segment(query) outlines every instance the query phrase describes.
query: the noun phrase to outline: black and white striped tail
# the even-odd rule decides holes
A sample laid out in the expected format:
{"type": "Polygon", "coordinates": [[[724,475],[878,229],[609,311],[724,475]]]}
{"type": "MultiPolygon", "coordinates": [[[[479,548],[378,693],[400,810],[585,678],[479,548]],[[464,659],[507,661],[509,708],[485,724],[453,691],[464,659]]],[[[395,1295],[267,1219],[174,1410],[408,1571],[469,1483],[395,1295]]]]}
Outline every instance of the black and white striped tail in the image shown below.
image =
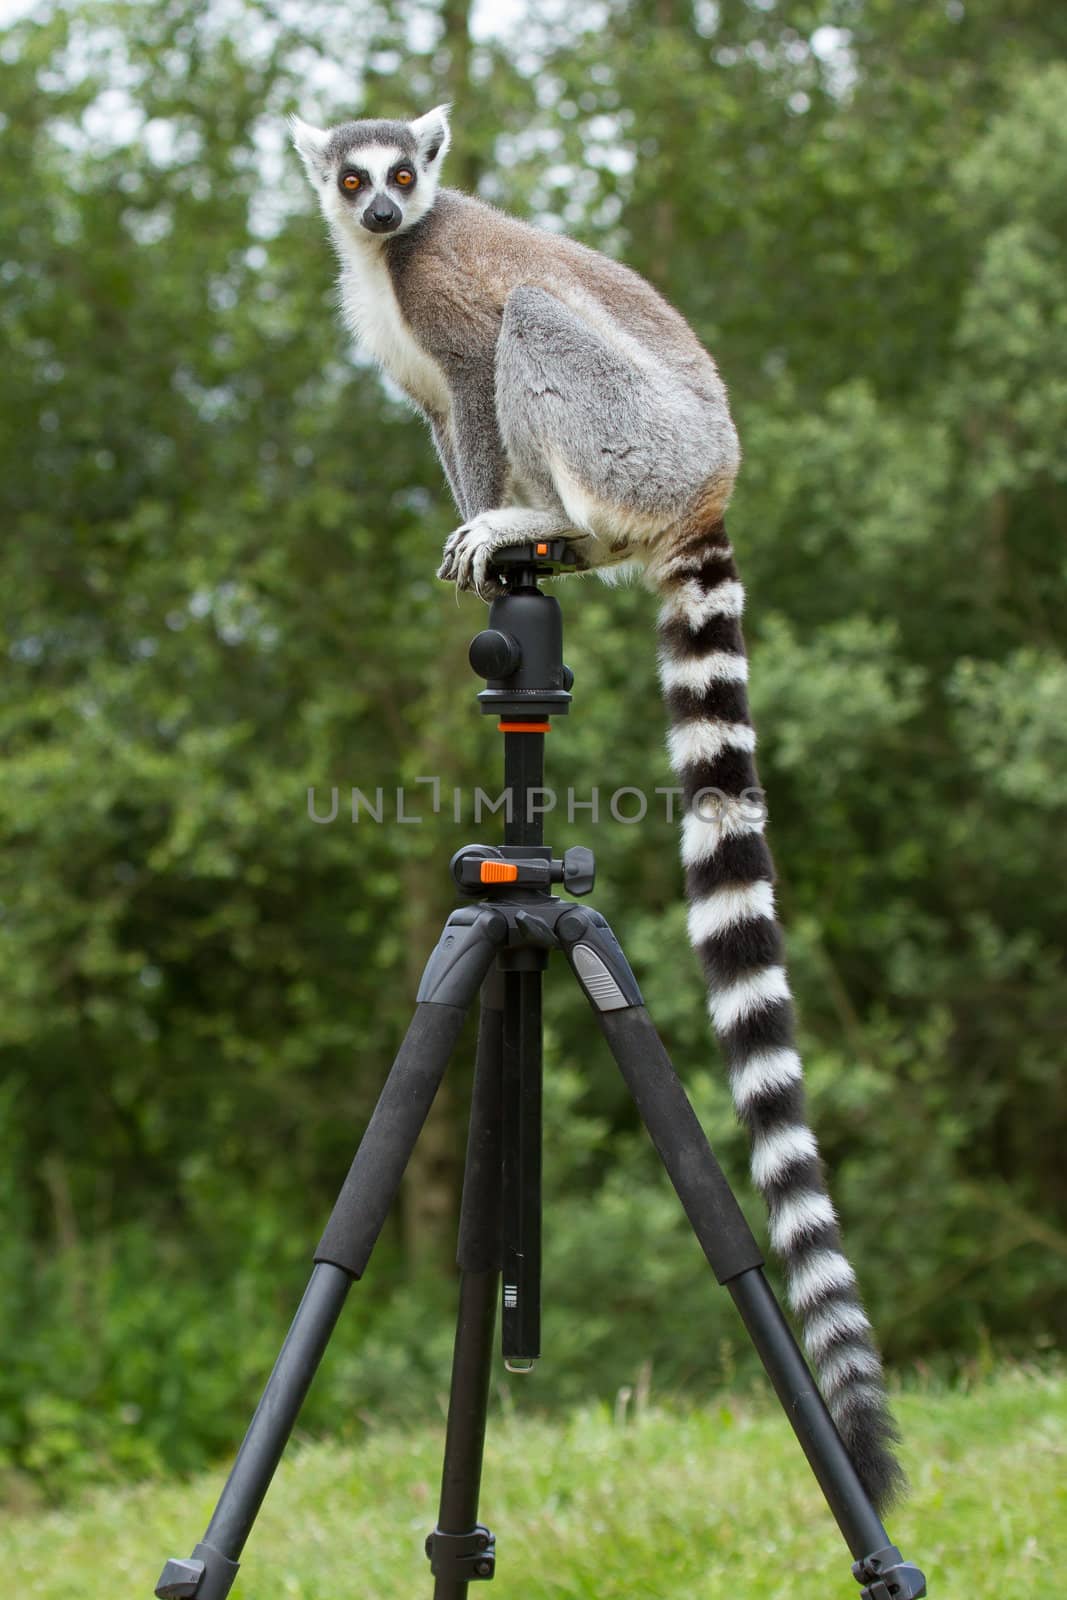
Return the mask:
{"type": "Polygon", "coordinates": [[[882,1365],[841,1240],[813,1134],[806,1119],[801,1062],[794,1045],[794,1014],[774,905],[772,859],[766,842],[746,686],[748,671],[741,626],[743,592],[721,518],[674,541],[667,559],[657,563],[655,580],[664,598],[659,627],[661,679],[672,722],[669,743],[673,767],[686,793],[682,841],[690,937],[707,973],[710,1015],[725,1052],[736,1111],[750,1133],[752,1178],[768,1206],[771,1244],[786,1269],[788,1294],[826,1402],[874,1505],[884,1507],[904,1482],[890,1445],[897,1435],[886,1401],[882,1365]]]}

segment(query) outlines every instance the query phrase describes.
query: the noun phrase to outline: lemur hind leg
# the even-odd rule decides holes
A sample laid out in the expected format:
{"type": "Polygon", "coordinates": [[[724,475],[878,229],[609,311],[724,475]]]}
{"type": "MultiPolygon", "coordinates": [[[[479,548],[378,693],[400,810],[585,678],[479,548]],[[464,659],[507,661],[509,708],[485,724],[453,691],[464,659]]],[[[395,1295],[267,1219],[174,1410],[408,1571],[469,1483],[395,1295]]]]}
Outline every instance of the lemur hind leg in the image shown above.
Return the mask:
{"type": "Polygon", "coordinates": [[[505,305],[496,358],[497,415],[510,469],[520,481],[535,485],[542,502],[558,504],[570,527],[587,536],[584,565],[600,567],[648,556],[660,535],[677,526],[722,466],[723,451],[737,444],[727,412],[667,364],[651,362],[622,319],[592,300],[569,303],[542,288],[524,284],[511,292],[505,305]],[[730,436],[723,438],[723,416],[730,436]]]}
{"type": "Polygon", "coordinates": [[[712,484],[725,478],[724,504],[735,467],[736,438],[724,403],[699,382],[688,382],[668,359],[653,363],[621,319],[591,299],[573,305],[544,289],[524,284],[509,293],[494,358],[496,415],[513,498],[528,502],[484,510],[449,537],[439,575],[488,596],[492,554],[501,547],[539,537],[566,537],[578,544],[579,566],[603,568],[659,554],[673,530],[686,525],[712,484]]]}

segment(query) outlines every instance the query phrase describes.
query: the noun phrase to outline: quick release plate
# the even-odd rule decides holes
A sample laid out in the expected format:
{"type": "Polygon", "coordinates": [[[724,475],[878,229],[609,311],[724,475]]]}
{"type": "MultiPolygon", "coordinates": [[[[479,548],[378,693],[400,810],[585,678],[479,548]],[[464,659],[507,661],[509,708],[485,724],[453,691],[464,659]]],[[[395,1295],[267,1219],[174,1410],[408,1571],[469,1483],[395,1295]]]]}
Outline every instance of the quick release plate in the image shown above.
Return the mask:
{"type": "Polygon", "coordinates": [[[497,574],[507,580],[517,573],[524,573],[524,569],[533,569],[539,577],[575,569],[579,564],[578,554],[571,542],[560,538],[502,547],[493,553],[491,566],[497,574]]]}

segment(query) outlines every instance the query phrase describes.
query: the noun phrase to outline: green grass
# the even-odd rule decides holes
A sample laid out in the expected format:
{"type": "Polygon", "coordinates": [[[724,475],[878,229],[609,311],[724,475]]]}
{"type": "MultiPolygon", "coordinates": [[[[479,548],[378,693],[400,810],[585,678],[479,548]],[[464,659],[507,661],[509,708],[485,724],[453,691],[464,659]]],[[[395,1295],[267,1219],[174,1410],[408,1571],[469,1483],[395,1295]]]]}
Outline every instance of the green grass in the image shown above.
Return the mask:
{"type": "MultiPolygon", "coordinates": [[[[602,1410],[585,1410],[563,1420],[492,1419],[483,1484],[482,1517],[497,1534],[498,1570],[489,1598],[596,1597],[600,1600],[816,1600],[857,1595],[843,1544],[779,1411],[732,1399],[698,1411],[649,1410],[620,1424],[602,1410]]],[[[907,1504],[888,1519],[891,1535],[927,1572],[932,1596],[952,1600],[995,1600],[1056,1592],[1067,1563],[1067,1378],[1011,1370],[964,1390],[903,1393],[896,1402],[913,1490],[907,1504]]],[[[358,1450],[320,1443],[296,1446],[283,1464],[246,1549],[232,1600],[408,1600],[433,1592],[421,1542],[434,1521],[443,1426],[438,1418],[419,1431],[374,1433],[358,1450]]],[[[99,1491],[67,1510],[12,1517],[0,1533],[0,1563],[6,1593],[28,1600],[147,1598],[167,1554],[187,1555],[201,1535],[223,1480],[218,1470],[191,1483],[99,1491]]]]}

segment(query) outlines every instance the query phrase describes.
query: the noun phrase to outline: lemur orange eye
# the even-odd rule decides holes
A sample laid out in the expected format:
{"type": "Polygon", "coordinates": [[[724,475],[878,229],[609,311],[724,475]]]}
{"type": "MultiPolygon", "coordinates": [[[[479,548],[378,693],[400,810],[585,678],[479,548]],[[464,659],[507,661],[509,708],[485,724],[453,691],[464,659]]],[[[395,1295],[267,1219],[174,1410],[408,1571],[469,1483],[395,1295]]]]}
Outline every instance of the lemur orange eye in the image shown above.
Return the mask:
{"type": "Polygon", "coordinates": [[[399,169],[395,175],[395,181],[401,186],[408,187],[414,182],[414,173],[409,169],[399,169]]]}
{"type": "Polygon", "coordinates": [[[356,192],[361,186],[361,180],[357,174],[351,172],[344,175],[341,181],[344,189],[350,192],[356,192]]]}

